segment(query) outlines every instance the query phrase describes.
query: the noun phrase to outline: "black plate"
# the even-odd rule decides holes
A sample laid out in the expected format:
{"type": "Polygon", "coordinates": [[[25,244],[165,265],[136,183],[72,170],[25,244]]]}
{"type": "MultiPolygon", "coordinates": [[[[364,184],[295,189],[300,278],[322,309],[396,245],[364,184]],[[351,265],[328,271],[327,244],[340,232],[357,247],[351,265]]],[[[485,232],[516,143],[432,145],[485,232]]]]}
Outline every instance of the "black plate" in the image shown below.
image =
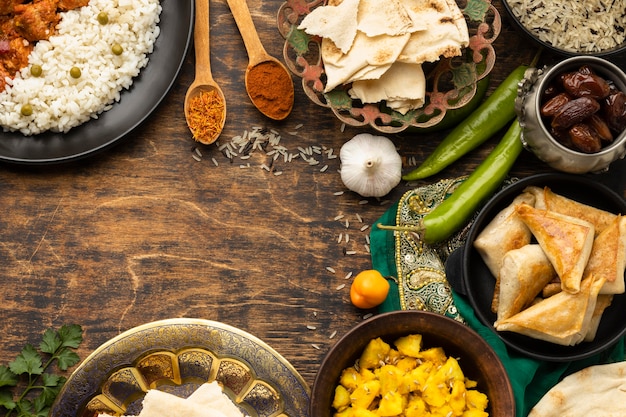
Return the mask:
{"type": "Polygon", "coordinates": [[[555,192],[583,203],[615,213],[626,213],[626,201],[619,195],[607,187],[588,177],[556,173],[550,173],[531,176],[514,183],[494,196],[481,211],[469,232],[466,245],[449,258],[446,270],[454,289],[467,296],[479,320],[497,334],[510,348],[536,359],[558,362],[577,360],[591,356],[604,350],[612,345],[626,333],[626,321],[623,316],[626,305],[626,294],[615,295],[610,307],[605,310],[595,339],[591,342],[583,342],[574,346],[563,346],[535,339],[511,332],[496,332],[493,326],[496,316],[491,310],[491,304],[495,283],[495,279],[472,244],[476,237],[491,220],[528,186],[548,186],[555,192]]]}
{"type": "Polygon", "coordinates": [[[157,107],[166,96],[179,74],[192,38],[193,28],[194,4],[193,0],[161,0],[162,10],[160,17],[160,34],[155,43],[153,52],[149,57],[149,63],[134,80],[130,89],[122,93],[120,102],[115,104],[112,109],[64,134],[48,132],[33,136],[25,136],[18,132],[0,132],[0,161],[18,164],[33,165],[55,164],[84,158],[108,148],[122,139],[143,122],[157,107]]]}

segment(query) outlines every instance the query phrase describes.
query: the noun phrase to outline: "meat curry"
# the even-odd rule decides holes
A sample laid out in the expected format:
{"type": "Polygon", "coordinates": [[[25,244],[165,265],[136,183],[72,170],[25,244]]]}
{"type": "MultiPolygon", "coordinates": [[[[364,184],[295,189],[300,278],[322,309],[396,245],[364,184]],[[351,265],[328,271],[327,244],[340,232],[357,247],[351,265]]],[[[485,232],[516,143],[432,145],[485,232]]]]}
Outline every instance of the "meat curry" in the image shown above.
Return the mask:
{"type": "Polygon", "coordinates": [[[4,91],[6,84],[6,77],[13,78],[20,69],[28,65],[28,57],[36,42],[47,39],[54,34],[56,26],[60,19],[60,13],[87,5],[90,0],[0,0],[0,91],[4,91]]]}

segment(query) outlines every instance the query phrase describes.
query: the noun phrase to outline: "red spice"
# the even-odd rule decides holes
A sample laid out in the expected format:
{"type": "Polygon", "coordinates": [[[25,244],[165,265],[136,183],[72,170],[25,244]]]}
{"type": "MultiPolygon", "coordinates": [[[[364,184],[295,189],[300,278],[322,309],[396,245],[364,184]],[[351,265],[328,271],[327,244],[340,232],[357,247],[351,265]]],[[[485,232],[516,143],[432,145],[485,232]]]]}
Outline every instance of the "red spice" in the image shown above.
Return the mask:
{"type": "Polygon", "coordinates": [[[205,91],[191,99],[189,104],[188,125],[195,140],[205,144],[211,144],[216,140],[224,123],[225,109],[224,102],[222,98],[215,89],[209,91],[205,91]]]}
{"type": "Polygon", "coordinates": [[[257,108],[264,114],[270,118],[276,120],[281,120],[288,116],[291,111],[293,105],[294,95],[293,83],[289,74],[278,63],[271,61],[265,61],[249,69],[246,79],[246,84],[250,98],[257,108]]]}

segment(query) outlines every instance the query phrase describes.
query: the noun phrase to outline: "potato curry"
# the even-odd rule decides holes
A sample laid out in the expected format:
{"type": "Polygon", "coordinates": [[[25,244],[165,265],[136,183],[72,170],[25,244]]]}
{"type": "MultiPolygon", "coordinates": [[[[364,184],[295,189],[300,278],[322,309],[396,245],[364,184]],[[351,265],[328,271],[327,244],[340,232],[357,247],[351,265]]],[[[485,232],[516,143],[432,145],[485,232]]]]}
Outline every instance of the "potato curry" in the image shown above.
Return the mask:
{"type": "Polygon", "coordinates": [[[56,26],[60,19],[60,13],[87,5],[90,0],[1,0],[0,5],[0,91],[3,91],[6,85],[6,77],[13,78],[20,69],[28,65],[28,57],[37,41],[47,39],[54,34],[56,26]]]}

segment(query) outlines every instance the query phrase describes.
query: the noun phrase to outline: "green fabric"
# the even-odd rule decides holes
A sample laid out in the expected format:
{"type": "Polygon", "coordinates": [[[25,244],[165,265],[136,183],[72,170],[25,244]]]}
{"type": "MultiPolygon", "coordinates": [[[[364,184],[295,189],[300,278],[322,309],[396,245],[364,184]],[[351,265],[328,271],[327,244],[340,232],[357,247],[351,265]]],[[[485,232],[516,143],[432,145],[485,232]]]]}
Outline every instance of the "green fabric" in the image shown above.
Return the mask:
{"type": "MultiPolygon", "coordinates": [[[[476,317],[471,306],[463,296],[453,292],[454,301],[461,315],[469,326],[480,334],[490,345],[498,355],[509,375],[516,401],[516,416],[521,417],[527,416],[531,409],[545,394],[552,387],[564,377],[574,372],[592,365],[621,361],[625,360],[625,344],[623,338],[614,346],[602,353],[580,361],[561,363],[540,361],[530,358],[509,350],[499,337],[495,334],[476,317]]],[[[370,234],[372,266],[384,276],[391,277],[397,277],[397,268],[395,262],[395,248],[394,233],[373,227],[370,234]]],[[[390,293],[385,301],[379,308],[379,312],[387,312],[401,309],[397,284],[390,278],[390,293]]],[[[396,214],[398,207],[397,203],[389,209],[383,215],[377,222],[383,224],[395,224],[396,214]]]]}

